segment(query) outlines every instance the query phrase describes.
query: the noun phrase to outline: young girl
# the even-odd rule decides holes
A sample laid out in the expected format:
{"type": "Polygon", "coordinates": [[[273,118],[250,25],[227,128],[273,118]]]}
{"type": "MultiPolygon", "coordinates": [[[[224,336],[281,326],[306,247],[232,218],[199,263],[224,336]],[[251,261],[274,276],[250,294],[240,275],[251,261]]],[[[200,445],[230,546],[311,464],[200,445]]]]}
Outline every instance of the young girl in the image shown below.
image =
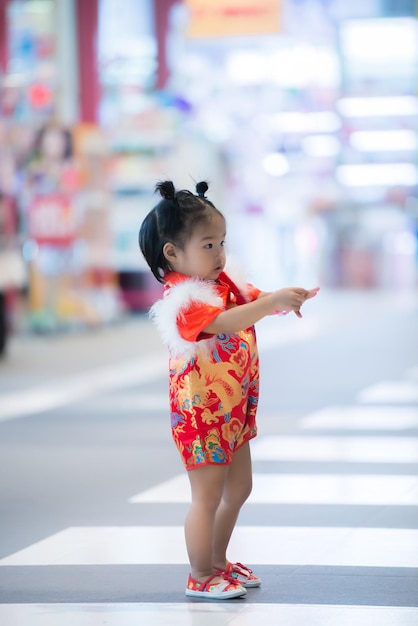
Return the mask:
{"type": "Polygon", "coordinates": [[[163,298],[152,307],[151,314],[169,348],[170,398],[172,433],[190,479],[192,503],[185,522],[185,538],[191,569],[185,595],[220,600],[244,596],[248,587],[258,587],[262,582],[247,566],[227,561],[226,552],[238,515],[252,488],[252,473],[249,440],[256,436],[256,416],[259,382],[258,359],[254,323],[269,314],[294,311],[299,318],[302,304],[317,293],[318,289],[288,288],[266,293],[248,284],[238,286],[224,271],[226,226],[224,217],[205,196],[208,186],[204,181],[196,186],[197,196],[187,190],[176,191],[171,180],[157,184],[156,188],[163,198],[146,217],[140,228],[139,239],[140,248],[156,279],[165,285],[163,298]]]}

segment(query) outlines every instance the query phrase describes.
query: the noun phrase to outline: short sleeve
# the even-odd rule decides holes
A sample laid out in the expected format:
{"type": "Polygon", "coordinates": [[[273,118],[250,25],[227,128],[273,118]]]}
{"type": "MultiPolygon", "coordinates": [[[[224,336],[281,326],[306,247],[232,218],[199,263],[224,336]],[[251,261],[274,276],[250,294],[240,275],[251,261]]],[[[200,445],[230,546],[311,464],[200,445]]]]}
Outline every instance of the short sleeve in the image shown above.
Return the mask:
{"type": "Polygon", "coordinates": [[[201,332],[224,310],[220,307],[212,306],[204,303],[195,301],[186,309],[181,311],[177,318],[177,325],[180,336],[184,339],[192,342],[207,338],[210,335],[201,332]]]}

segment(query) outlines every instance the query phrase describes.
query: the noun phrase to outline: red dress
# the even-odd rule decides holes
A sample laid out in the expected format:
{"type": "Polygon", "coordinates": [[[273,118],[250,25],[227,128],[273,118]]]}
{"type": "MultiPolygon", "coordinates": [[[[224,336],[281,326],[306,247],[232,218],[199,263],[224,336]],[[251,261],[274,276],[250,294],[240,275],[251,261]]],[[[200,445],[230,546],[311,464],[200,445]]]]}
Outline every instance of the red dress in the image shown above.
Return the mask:
{"type": "Polygon", "coordinates": [[[259,366],[255,330],[253,326],[236,333],[216,335],[205,334],[201,331],[210,324],[220,312],[256,299],[260,291],[249,284],[241,292],[226,274],[222,272],[216,284],[172,272],[166,275],[164,298],[155,304],[150,312],[170,349],[169,367],[170,371],[169,386],[172,434],[187,470],[209,464],[230,464],[234,451],[257,434],[256,417],[259,387],[259,366]]]}

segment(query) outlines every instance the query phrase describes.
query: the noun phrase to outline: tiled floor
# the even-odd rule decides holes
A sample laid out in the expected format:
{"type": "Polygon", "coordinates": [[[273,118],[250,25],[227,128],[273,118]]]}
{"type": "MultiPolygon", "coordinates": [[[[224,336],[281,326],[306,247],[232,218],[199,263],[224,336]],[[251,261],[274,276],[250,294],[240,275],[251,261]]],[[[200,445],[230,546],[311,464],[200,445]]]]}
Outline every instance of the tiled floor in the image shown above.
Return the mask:
{"type": "MultiPolygon", "coordinates": [[[[418,525],[412,518],[418,506],[418,418],[417,367],[405,373],[404,380],[389,380],[360,391],[354,405],[335,405],[304,415],[293,430],[266,433],[253,441],[254,490],[247,504],[248,517],[236,527],[231,544],[231,556],[261,570],[262,575],[273,573],[261,590],[249,590],[246,598],[223,603],[198,602],[184,598],[183,579],[176,578],[178,600],[146,601],[84,601],[85,597],[51,602],[42,588],[65,570],[85,581],[94,572],[104,570],[109,578],[119,566],[127,577],[134,566],[155,577],[143,584],[153,588],[159,580],[164,589],[173,572],[186,571],[187,563],[182,524],[165,518],[157,524],[69,525],[0,559],[0,573],[14,572],[14,593],[21,583],[39,573],[39,584],[27,599],[0,604],[0,625],[8,626],[249,626],[260,620],[264,626],[417,626],[418,620],[418,525]],[[302,600],[294,600],[285,582],[295,576],[307,590],[302,600]],[[348,586],[338,603],[326,585],[344,586],[350,579],[357,588],[354,594],[348,586]],[[279,507],[289,517],[262,517],[267,508],[279,507]],[[374,592],[358,593],[360,585],[370,585],[374,578],[374,592]],[[308,593],[315,579],[316,593],[308,593]],[[398,593],[407,579],[406,593],[398,593]],[[44,603],[32,598],[46,597],[44,603]]],[[[78,398],[90,397],[84,405],[84,414],[145,407],[147,411],[164,410],[166,398],[147,389],[145,394],[96,395],[106,387],[110,378],[114,389],[138,378],[138,364],[133,362],[123,370],[103,370],[92,379],[78,377],[70,388],[45,389],[29,397],[8,396],[14,402],[0,404],[0,420],[11,420],[32,410],[64,406],[72,389],[78,398]]],[[[127,494],[125,505],[138,512],[153,507],[181,507],[190,500],[187,476],[174,474],[172,478],[127,494]]],[[[142,378],[164,367],[160,358],[147,369],[142,363],[139,374],[142,378]]],[[[308,335],[316,329],[308,327],[308,335]]]]}

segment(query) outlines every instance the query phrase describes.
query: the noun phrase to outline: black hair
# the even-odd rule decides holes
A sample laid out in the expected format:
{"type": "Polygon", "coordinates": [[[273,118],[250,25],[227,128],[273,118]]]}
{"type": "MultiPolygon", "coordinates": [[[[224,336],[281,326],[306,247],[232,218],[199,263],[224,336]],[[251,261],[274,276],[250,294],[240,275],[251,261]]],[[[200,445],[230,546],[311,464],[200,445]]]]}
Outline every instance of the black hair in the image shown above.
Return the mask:
{"type": "Polygon", "coordinates": [[[33,150],[35,158],[42,158],[42,146],[45,136],[50,129],[55,129],[62,133],[63,143],[63,149],[60,159],[65,160],[72,158],[73,154],[73,138],[71,132],[67,129],[58,125],[58,124],[51,121],[45,124],[37,133],[35,137],[33,150]]]}
{"type": "Polygon", "coordinates": [[[197,223],[209,219],[210,214],[213,210],[222,215],[214,205],[205,195],[209,185],[204,181],[197,183],[196,188],[196,195],[188,190],[176,191],[172,181],[160,181],[156,186],[155,191],[160,193],[162,199],[147,215],[141,225],[139,232],[139,245],[142,253],[156,279],[164,284],[164,274],[170,270],[170,266],[163,253],[164,244],[170,242],[181,248],[191,235],[197,223]]]}

